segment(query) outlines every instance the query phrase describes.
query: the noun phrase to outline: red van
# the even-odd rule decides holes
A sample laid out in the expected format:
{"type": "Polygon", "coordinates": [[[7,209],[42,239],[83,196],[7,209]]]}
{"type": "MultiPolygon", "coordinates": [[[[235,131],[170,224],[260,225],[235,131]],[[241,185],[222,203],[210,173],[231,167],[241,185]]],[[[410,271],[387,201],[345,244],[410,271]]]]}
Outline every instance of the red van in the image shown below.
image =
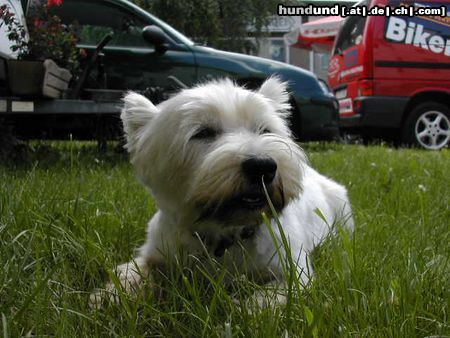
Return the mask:
{"type": "Polygon", "coordinates": [[[357,5],[397,8],[402,7],[408,8],[407,13],[416,13],[412,16],[354,16],[346,18],[335,40],[328,72],[329,83],[340,105],[340,122],[342,129],[360,133],[364,138],[383,137],[404,143],[413,144],[429,149],[440,149],[449,146],[450,136],[450,5],[449,0],[416,1],[394,0],[367,0],[357,5]],[[439,8],[441,15],[418,16],[419,11],[428,13],[432,8],[439,8]]]}

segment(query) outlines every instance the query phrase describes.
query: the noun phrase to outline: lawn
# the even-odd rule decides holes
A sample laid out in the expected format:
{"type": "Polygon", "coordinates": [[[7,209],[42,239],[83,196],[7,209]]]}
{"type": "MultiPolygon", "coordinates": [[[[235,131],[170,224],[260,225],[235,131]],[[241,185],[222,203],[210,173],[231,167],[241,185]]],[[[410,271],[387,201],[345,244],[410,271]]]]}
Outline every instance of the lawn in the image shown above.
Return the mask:
{"type": "MultiPolygon", "coordinates": [[[[348,186],[357,226],[353,236],[341,235],[328,240],[314,252],[315,278],[305,290],[293,293],[286,307],[277,307],[250,313],[233,302],[232,291],[224,287],[220,279],[208,281],[204,273],[175,267],[159,278],[160,296],[148,293],[135,298],[123,295],[122,303],[109,305],[99,310],[91,310],[88,306],[89,292],[104,284],[115,265],[129,260],[133,255],[133,249],[143,242],[146,222],[155,211],[155,205],[145,190],[136,180],[125,155],[111,152],[99,155],[91,143],[66,142],[47,145],[35,144],[28,160],[19,164],[0,164],[0,332],[3,337],[32,336],[74,337],[93,336],[228,337],[292,337],[305,336],[406,337],[449,336],[450,268],[450,150],[433,152],[385,147],[312,143],[304,146],[314,168],[348,186]]],[[[242,280],[243,288],[252,286],[242,280]]]]}

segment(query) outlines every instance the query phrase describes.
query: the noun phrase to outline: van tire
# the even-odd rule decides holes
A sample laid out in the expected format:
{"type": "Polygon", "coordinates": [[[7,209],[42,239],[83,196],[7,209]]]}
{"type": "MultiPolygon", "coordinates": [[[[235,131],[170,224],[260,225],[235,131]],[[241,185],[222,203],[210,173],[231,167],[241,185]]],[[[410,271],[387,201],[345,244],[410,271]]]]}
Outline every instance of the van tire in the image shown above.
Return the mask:
{"type": "Polygon", "coordinates": [[[403,143],[431,150],[439,150],[449,145],[450,141],[450,110],[448,106],[438,102],[429,101],[420,104],[414,107],[407,118],[403,126],[402,135],[402,139],[403,143]]]}

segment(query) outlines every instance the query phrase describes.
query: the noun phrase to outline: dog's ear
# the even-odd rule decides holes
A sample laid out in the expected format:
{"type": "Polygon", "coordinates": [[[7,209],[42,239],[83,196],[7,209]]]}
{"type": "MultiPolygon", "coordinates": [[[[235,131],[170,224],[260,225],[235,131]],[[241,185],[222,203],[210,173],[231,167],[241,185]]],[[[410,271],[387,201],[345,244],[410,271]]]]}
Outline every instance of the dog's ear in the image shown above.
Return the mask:
{"type": "Polygon", "coordinates": [[[258,91],[261,94],[272,101],[275,105],[275,109],[282,112],[290,109],[289,98],[289,94],[287,90],[287,82],[284,82],[275,76],[270,77],[263,83],[258,91]]]}
{"type": "Polygon", "coordinates": [[[158,110],[155,105],[143,96],[134,92],[128,92],[123,99],[124,106],[122,107],[121,117],[125,133],[129,141],[131,137],[135,136],[137,132],[153,118],[158,112],[158,110]]]}

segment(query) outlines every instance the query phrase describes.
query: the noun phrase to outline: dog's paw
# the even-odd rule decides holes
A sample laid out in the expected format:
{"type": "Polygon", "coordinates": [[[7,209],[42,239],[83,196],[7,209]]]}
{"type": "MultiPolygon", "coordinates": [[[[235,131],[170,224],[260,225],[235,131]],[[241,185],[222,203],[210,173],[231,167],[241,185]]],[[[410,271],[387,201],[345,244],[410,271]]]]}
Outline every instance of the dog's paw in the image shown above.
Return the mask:
{"type": "Polygon", "coordinates": [[[271,291],[257,291],[250,297],[246,300],[245,309],[250,313],[256,313],[269,308],[274,308],[280,306],[284,306],[286,303],[286,296],[283,292],[279,291],[275,291],[269,290],[271,291]]]}
{"type": "Polygon", "coordinates": [[[135,294],[141,289],[142,281],[148,277],[148,267],[139,260],[136,260],[117,266],[113,277],[111,281],[107,283],[104,289],[97,289],[89,296],[89,306],[93,309],[100,309],[105,302],[116,303],[120,303],[120,294],[135,294]]]}
{"type": "Polygon", "coordinates": [[[89,297],[89,307],[92,309],[101,309],[105,303],[119,303],[119,294],[117,288],[110,282],[108,282],[104,289],[97,289],[92,292],[89,297]]]}
{"type": "Polygon", "coordinates": [[[242,310],[250,314],[257,313],[265,309],[278,307],[286,305],[287,299],[287,290],[285,289],[283,284],[272,283],[268,283],[264,289],[258,290],[254,292],[251,296],[243,301],[240,301],[236,299],[233,299],[233,303],[240,306],[242,310]]]}
{"type": "Polygon", "coordinates": [[[253,307],[257,309],[263,309],[278,306],[282,306],[286,304],[286,296],[285,294],[280,292],[281,291],[277,291],[273,292],[266,292],[262,293],[258,292],[253,295],[249,300],[253,307]]]}

